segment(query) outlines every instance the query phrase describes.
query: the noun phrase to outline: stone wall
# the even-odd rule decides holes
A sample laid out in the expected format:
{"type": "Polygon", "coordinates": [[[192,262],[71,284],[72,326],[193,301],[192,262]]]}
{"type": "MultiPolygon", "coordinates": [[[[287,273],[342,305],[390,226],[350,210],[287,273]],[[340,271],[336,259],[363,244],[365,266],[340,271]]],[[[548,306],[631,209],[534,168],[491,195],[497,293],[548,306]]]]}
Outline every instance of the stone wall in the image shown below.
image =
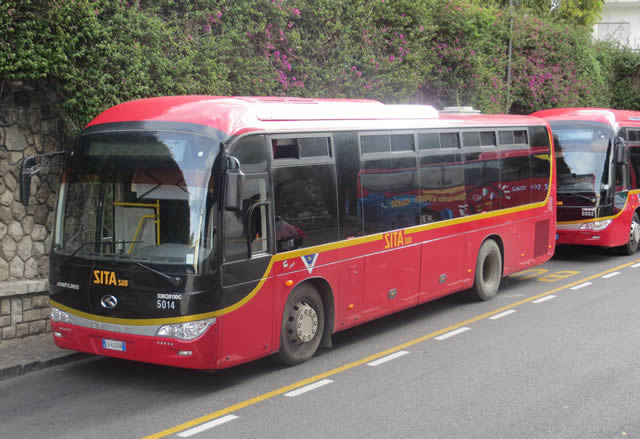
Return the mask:
{"type": "Polygon", "coordinates": [[[0,330],[0,340],[39,333],[49,329],[47,295],[48,256],[51,240],[52,225],[58,177],[55,173],[47,172],[33,178],[31,186],[31,197],[27,207],[19,202],[19,183],[22,160],[27,156],[56,151],[61,148],[62,124],[52,111],[45,93],[35,85],[0,80],[0,330]]]}

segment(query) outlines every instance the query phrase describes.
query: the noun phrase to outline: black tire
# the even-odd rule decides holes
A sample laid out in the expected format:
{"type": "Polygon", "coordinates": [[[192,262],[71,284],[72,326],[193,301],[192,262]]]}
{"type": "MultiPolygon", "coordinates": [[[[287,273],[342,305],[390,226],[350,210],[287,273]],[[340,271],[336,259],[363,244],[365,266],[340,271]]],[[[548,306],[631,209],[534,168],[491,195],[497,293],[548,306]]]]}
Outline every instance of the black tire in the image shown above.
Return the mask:
{"type": "Polygon", "coordinates": [[[302,363],[310,359],[316,352],[323,336],[325,321],[325,315],[323,301],[316,289],[308,284],[302,284],[291,293],[285,305],[281,329],[279,357],[282,362],[289,365],[294,365],[302,363]]]}
{"type": "Polygon", "coordinates": [[[496,295],[500,285],[502,277],[502,257],[500,249],[496,242],[491,239],[487,239],[482,245],[478,253],[475,274],[474,284],[470,291],[475,299],[485,301],[491,299],[496,295]]]}
{"type": "Polygon", "coordinates": [[[633,215],[630,227],[630,231],[629,240],[625,245],[619,247],[619,252],[624,255],[630,255],[635,254],[638,249],[640,238],[640,219],[635,211],[633,215]]]}

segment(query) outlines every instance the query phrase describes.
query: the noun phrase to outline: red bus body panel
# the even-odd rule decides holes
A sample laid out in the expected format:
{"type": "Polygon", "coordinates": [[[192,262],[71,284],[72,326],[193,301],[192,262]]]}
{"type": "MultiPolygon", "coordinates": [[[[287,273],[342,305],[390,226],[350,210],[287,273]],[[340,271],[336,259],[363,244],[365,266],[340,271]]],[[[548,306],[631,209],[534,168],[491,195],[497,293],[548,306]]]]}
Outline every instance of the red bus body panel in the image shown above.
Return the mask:
{"type": "MultiPolygon", "coordinates": [[[[553,154],[550,150],[551,179],[541,183],[549,185],[545,201],[462,217],[280,253],[274,254],[261,282],[241,305],[221,310],[214,323],[205,334],[195,340],[187,342],[162,337],[133,335],[53,322],[54,339],[58,347],[96,354],[185,368],[212,369],[227,368],[279,351],[282,316],[288,296],[300,283],[313,279],[327,286],[333,295],[335,309],[331,332],[336,332],[374,319],[473,286],[478,250],[485,239],[493,236],[504,250],[503,276],[546,262],[553,255],[555,238],[555,179],[553,154]],[[102,338],[124,341],[127,347],[125,353],[103,349],[102,338]],[[302,257],[317,253],[315,264],[310,268],[305,265],[302,257]],[[190,356],[180,356],[179,351],[192,351],[190,356]]],[[[270,104],[299,105],[321,102],[377,108],[380,104],[374,101],[320,100],[289,98],[239,98],[196,96],[182,96],[139,100],[115,106],[96,117],[88,126],[117,122],[157,120],[206,125],[232,136],[254,131],[285,132],[362,129],[379,129],[379,117],[363,115],[358,121],[349,118],[289,120],[285,117],[268,120],[260,117],[262,107],[270,104]]],[[[543,120],[528,116],[501,116],[481,115],[467,116],[442,115],[434,118],[399,118],[388,123],[393,128],[454,128],[480,126],[549,126],[543,120]]]]}
{"type": "MultiPolygon", "coordinates": [[[[631,169],[631,186],[632,190],[628,191],[624,207],[621,211],[613,215],[601,218],[587,219],[580,221],[557,221],[557,244],[578,245],[586,245],[606,247],[616,247],[624,245],[628,242],[631,222],[633,214],[640,206],[639,197],[640,191],[635,189],[640,187],[640,183],[632,166],[631,169]],[[599,231],[580,229],[582,225],[611,218],[611,223],[606,229],[599,231]]],[[[640,111],[622,110],[598,108],[558,108],[535,112],[531,115],[551,121],[599,122],[610,126],[618,136],[620,128],[629,127],[640,127],[640,111]]]]}

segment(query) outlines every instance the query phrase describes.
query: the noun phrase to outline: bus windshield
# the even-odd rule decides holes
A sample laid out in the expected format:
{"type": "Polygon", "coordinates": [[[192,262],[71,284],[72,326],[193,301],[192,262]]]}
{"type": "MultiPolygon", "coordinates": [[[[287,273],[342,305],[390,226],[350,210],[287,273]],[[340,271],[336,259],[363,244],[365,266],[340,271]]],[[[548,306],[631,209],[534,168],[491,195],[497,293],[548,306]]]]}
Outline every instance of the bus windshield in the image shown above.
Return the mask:
{"type": "Polygon", "coordinates": [[[53,250],[70,258],[103,259],[188,267],[194,267],[189,272],[198,271],[197,265],[210,254],[214,247],[216,198],[212,168],[220,149],[219,142],[207,137],[185,133],[150,131],[100,133],[82,136],[72,153],[63,171],[57,206],[53,250]]]}
{"type": "Polygon", "coordinates": [[[609,189],[610,168],[612,141],[612,130],[605,124],[591,122],[587,123],[578,122],[574,123],[565,122],[559,123],[551,122],[556,147],[558,191],[560,193],[585,193],[599,195],[609,189]]]}

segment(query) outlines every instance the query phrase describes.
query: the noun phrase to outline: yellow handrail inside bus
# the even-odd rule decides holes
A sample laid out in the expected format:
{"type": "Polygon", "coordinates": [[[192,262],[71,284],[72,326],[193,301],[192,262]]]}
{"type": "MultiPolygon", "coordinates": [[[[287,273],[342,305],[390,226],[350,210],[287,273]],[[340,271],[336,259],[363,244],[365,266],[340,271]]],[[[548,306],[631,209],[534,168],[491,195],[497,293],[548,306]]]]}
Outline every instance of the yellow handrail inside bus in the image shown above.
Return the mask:
{"type": "Polygon", "coordinates": [[[131,254],[135,245],[135,242],[141,230],[143,223],[145,219],[153,219],[153,221],[156,225],[156,241],[157,239],[156,245],[160,245],[160,225],[159,212],[160,208],[159,199],[154,203],[121,202],[117,201],[112,202],[114,206],[133,207],[151,207],[155,209],[155,215],[145,215],[141,217],[136,231],[131,244],[128,254],[131,254]]]}
{"type": "MultiPolygon", "coordinates": [[[[143,215],[140,219],[138,226],[133,238],[128,254],[131,254],[132,252],[138,236],[140,232],[145,219],[155,219],[155,215],[143,215]]],[[[157,224],[156,220],[153,221],[157,224]]]]}

